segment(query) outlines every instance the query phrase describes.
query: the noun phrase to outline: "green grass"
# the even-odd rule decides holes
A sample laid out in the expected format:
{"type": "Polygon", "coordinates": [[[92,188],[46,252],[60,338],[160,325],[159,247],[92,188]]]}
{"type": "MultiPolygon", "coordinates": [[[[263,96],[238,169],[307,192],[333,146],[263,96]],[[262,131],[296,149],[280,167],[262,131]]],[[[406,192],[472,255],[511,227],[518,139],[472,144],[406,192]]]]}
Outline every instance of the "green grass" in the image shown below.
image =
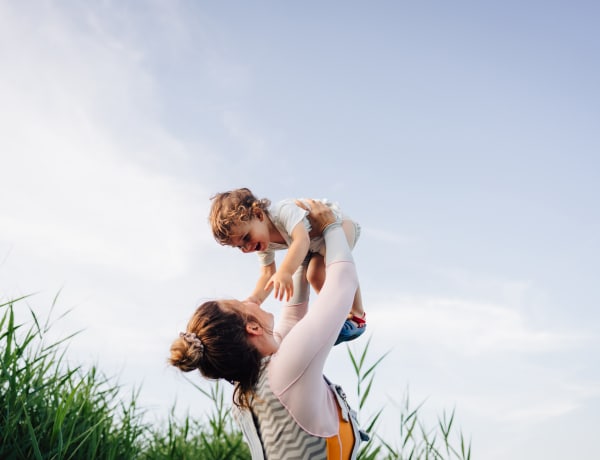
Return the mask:
{"type": "Polygon", "coordinates": [[[208,392],[190,381],[190,383],[213,402],[213,412],[209,415],[207,424],[202,424],[198,421],[186,416],[181,422],[175,417],[173,408],[169,416],[166,430],[153,428],[150,431],[150,439],[141,458],[150,460],[159,459],[204,459],[227,460],[250,459],[250,454],[240,431],[235,428],[229,412],[229,403],[226,403],[221,381],[213,385],[208,392]]]}
{"type": "Polygon", "coordinates": [[[23,298],[0,306],[4,310],[0,318],[0,353],[2,357],[0,367],[0,429],[2,434],[0,442],[0,459],[114,459],[134,458],[138,448],[137,441],[145,428],[140,419],[134,395],[127,404],[118,399],[119,387],[105,377],[94,367],[85,372],[81,367],[70,368],[66,363],[63,344],[71,337],[48,345],[44,339],[51,325],[47,322],[42,324],[30,308],[31,325],[15,323],[14,303],[23,303],[23,298]]]}
{"type": "MultiPolygon", "coordinates": [[[[133,390],[129,397],[123,397],[123,390],[115,380],[107,377],[96,367],[69,366],[65,356],[68,342],[75,334],[47,343],[48,332],[52,326],[51,315],[42,323],[24,297],[0,304],[0,459],[32,460],[109,459],[160,460],[195,459],[226,460],[249,459],[250,455],[239,431],[234,424],[229,410],[230,404],[220,383],[211,384],[208,391],[190,382],[213,403],[212,410],[203,421],[188,417],[176,418],[174,407],[162,423],[148,424],[144,418],[144,411],[136,403],[139,390],[133,390]],[[16,321],[15,310],[29,315],[26,322],[16,321]]],[[[376,435],[384,408],[367,413],[377,367],[383,362],[385,355],[368,364],[369,341],[358,355],[348,349],[350,361],[355,372],[359,417],[372,438],[361,447],[360,459],[437,460],[446,459],[471,460],[471,447],[460,432],[456,433],[455,411],[444,413],[433,426],[427,427],[420,418],[422,403],[413,408],[407,394],[397,410],[399,442],[393,444],[376,435]]]]}

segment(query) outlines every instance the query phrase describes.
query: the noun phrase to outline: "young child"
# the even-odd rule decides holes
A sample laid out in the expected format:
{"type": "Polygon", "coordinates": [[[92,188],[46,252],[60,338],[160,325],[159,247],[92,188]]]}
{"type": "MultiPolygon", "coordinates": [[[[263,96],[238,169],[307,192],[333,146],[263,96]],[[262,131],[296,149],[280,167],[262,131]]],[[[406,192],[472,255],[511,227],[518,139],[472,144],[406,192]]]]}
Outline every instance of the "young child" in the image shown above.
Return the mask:
{"type": "MultiPolygon", "coordinates": [[[[261,273],[254,290],[248,299],[260,305],[273,290],[275,299],[289,301],[294,292],[303,292],[308,282],[318,294],[325,280],[325,244],[322,236],[314,237],[309,221],[306,217],[308,206],[300,200],[287,199],[279,202],[272,206],[269,199],[257,199],[247,187],[213,195],[209,219],[213,234],[216,240],[220,244],[239,248],[244,253],[257,252],[262,266],[261,273]],[[279,269],[276,268],[274,251],[288,249],[279,269]]],[[[336,344],[357,338],[365,331],[366,323],[360,291],[358,287],[349,315],[340,332],[336,344]]],[[[360,226],[343,214],[337,204],[322,200],[330,207],[342,225],[350,247],[354,248],[360,233],[360,226]]]]}

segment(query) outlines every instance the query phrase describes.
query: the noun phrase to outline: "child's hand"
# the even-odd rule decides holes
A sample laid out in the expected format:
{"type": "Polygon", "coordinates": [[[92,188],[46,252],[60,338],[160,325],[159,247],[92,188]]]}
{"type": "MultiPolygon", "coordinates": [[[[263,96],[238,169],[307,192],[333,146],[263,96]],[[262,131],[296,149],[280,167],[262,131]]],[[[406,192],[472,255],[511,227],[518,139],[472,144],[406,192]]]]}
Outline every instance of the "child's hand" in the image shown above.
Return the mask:
{"type": "Polygon", "coordinates": [[[274,289],[274,297],[279,300],[283,300],[285,294],[285,300],[289,302],[289,300],[293,294],[293,284],[292,275],[288,273],[284,272],[280,270],[275,273],[269,280],[266,285],[265,289],[268,290],[272,288],[274,289]]]}

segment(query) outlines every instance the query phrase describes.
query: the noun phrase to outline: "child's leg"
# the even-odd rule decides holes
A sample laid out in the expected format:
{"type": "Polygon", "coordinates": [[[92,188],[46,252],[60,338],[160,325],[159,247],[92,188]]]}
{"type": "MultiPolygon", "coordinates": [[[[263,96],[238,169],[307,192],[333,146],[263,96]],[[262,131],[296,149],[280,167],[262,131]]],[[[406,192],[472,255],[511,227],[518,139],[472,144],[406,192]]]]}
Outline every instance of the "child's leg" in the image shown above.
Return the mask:
{"type": "MultiPolygon", "coordinates": [[[[346,235],[347,240],[349,245],[351,249],[353,249],[358,239],[359,235],[359,227],[351,220],[346,219],[342,221],[342,227],[346,235]]],[[[360,285],[356,291],[351,310],[350,314],[359,318],[363,318],[365,314],[362,302],[362,298],[360,289],[360,285]]]]}
{"type": "Polygon", "coordinates": [[[306,275],[308,281],[314,290],[318,295],[324,283],[325,279],[325,265],[324,258],[321,254],[317,253],[313,253],[310,259],[306,275]]]}
{"type": "Polygon", "coordinates": [[[360,286],[359,286],[356,291],[351,310],[352,315],[360,318],[364,318],[365,314],[365,312],[362,303],[362,299],[361,295],[360,286]]]}

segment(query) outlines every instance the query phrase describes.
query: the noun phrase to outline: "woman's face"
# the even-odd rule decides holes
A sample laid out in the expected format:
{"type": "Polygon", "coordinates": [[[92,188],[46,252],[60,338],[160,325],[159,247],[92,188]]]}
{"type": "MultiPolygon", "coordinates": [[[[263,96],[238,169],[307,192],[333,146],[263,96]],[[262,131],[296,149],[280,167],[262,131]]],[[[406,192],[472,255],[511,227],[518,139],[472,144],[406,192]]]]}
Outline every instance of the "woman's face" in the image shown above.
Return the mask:
{"type": "Polygon", "coordinates": [[[249,301],[226,300],[222,301],[223,305],[246,314],[247,316],[256,318],[256,321],[266,330],[273,331],[274,323],[274,315],[271,313],[261,308],[257,303],[249,301]]]}

